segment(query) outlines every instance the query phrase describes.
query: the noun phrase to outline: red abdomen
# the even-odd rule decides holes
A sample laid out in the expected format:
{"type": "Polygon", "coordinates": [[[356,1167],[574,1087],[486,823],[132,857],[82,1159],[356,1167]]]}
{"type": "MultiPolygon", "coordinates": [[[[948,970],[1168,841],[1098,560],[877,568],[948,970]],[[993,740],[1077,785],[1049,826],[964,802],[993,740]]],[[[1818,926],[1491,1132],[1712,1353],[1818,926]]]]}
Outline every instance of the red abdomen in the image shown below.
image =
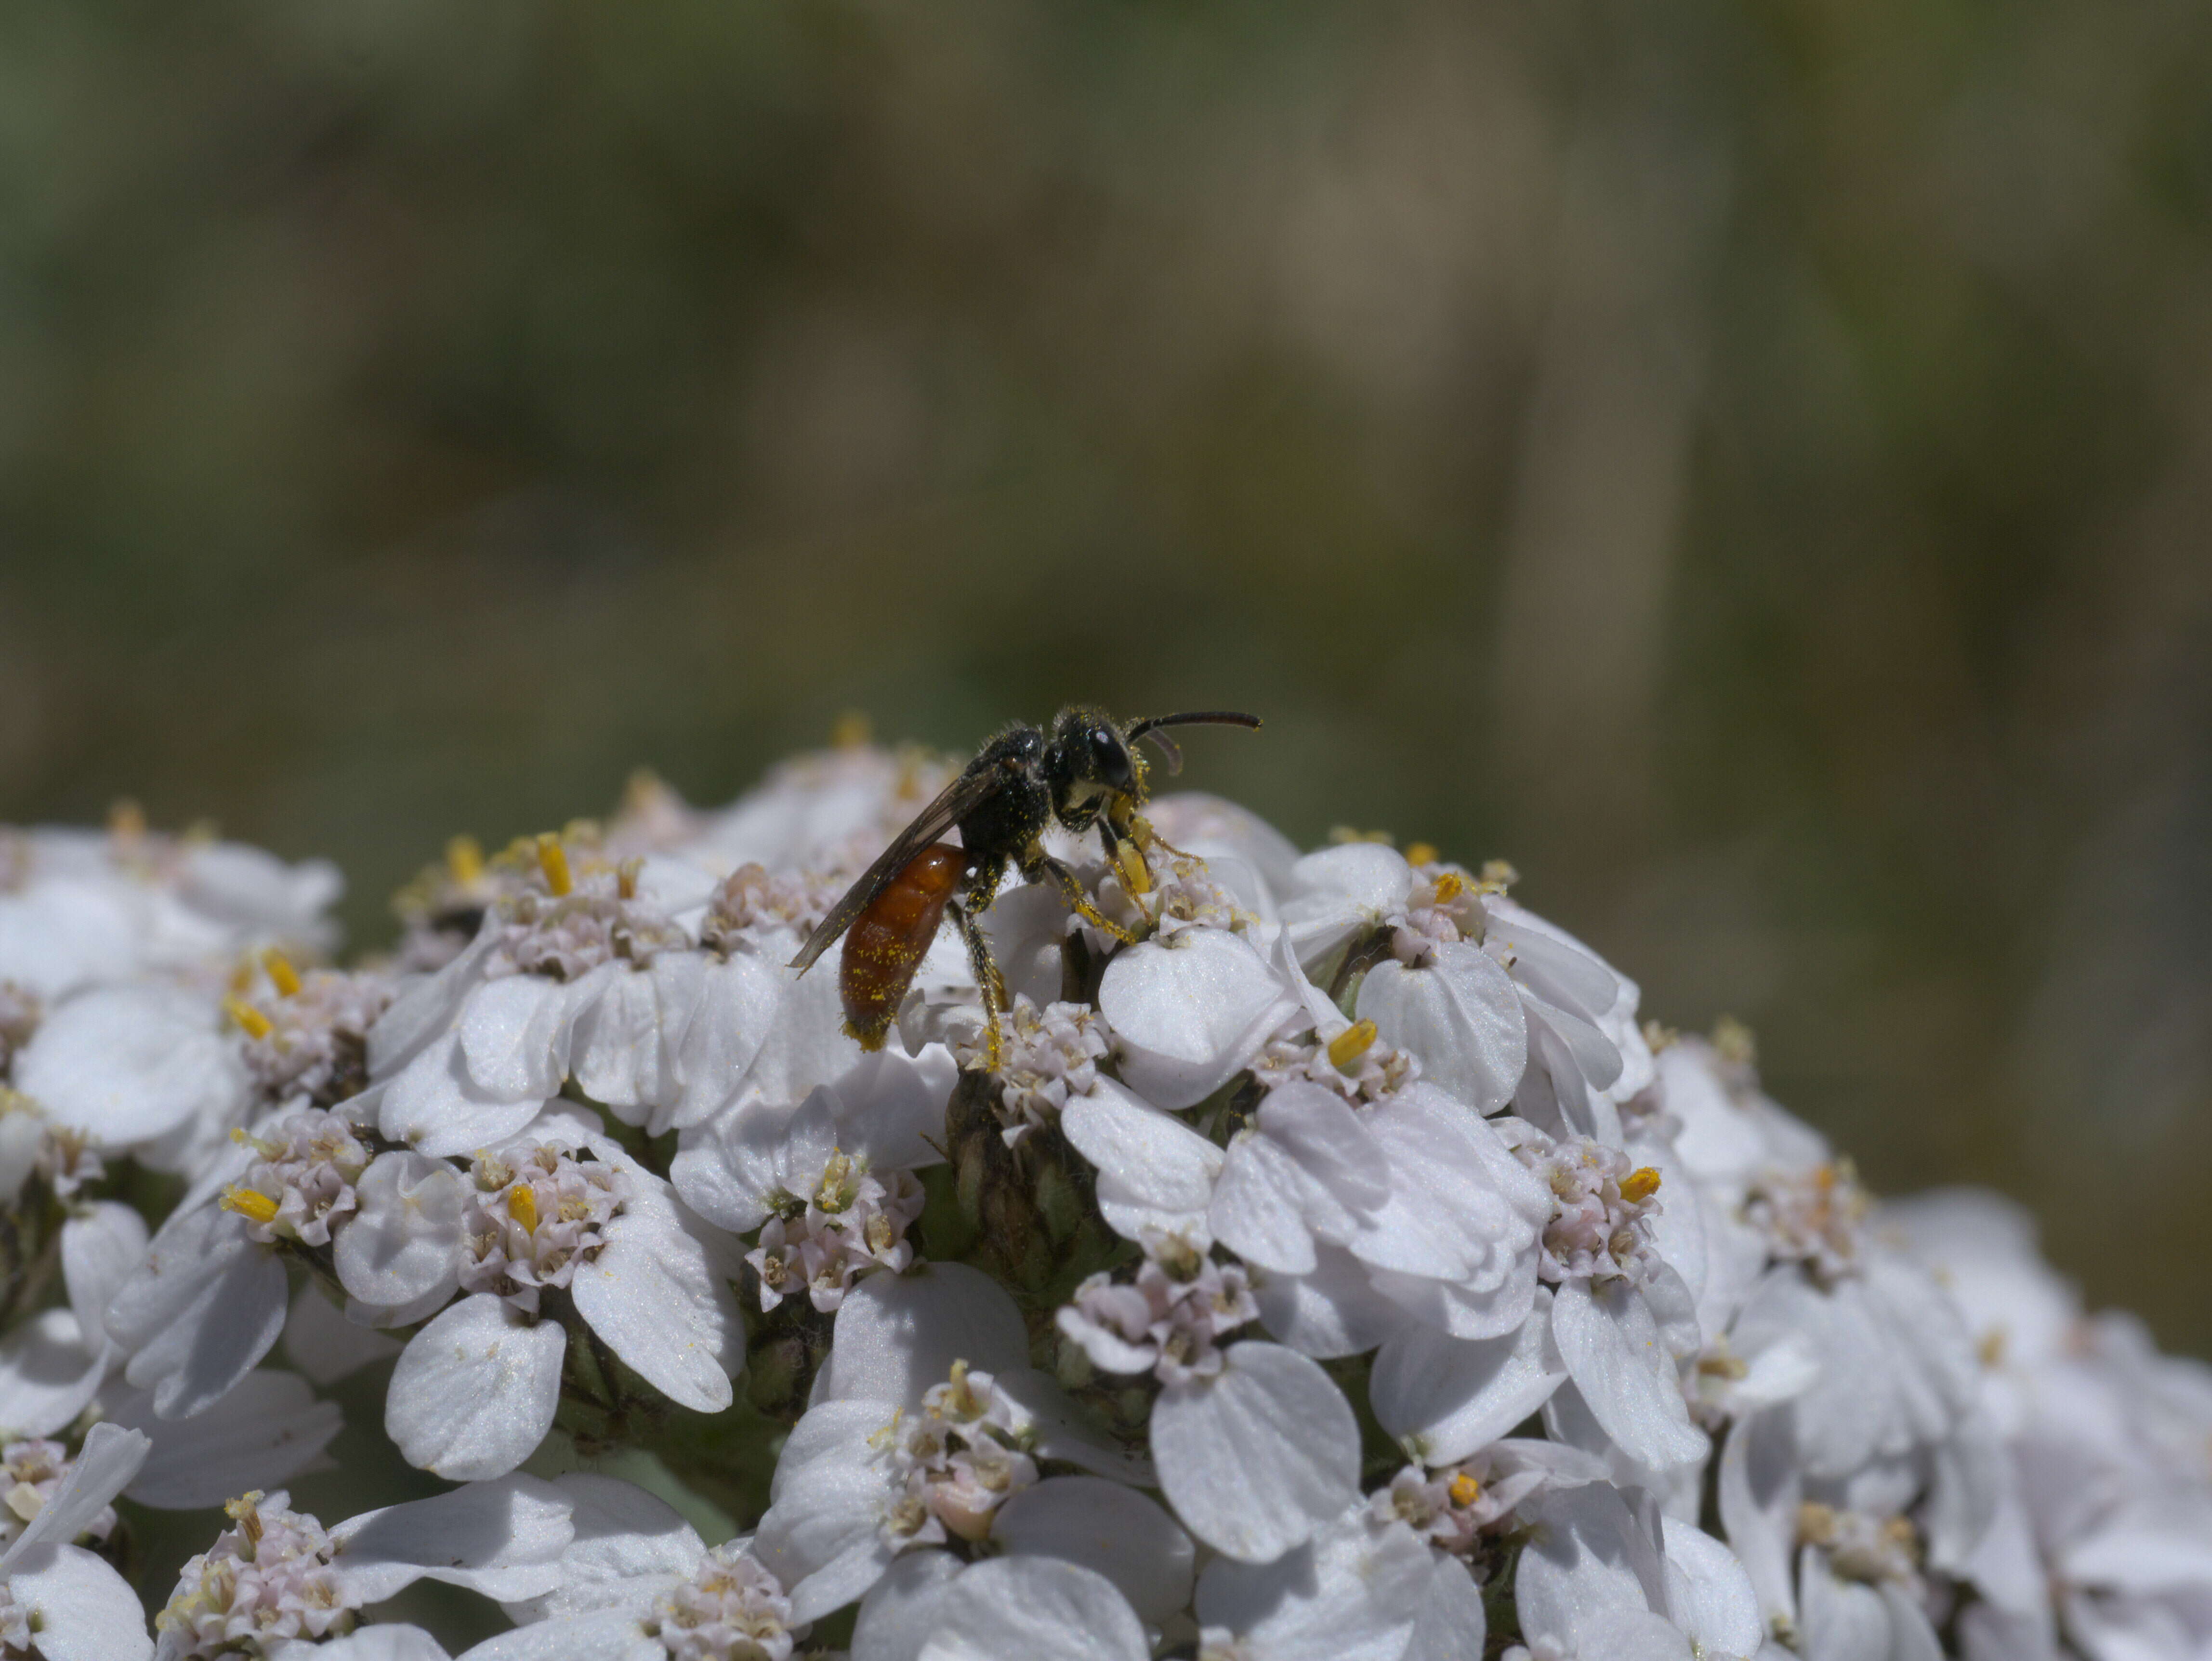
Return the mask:
{"type": "Polygon", "coordinates": [[[963,849],[938,843],[923,849],[888,884],[853,923],[844,936],[839,982],[848,1032],[869,1051],[879,1050],[921,962],[933,940],[945,908],[968,867],[963,849]]]}

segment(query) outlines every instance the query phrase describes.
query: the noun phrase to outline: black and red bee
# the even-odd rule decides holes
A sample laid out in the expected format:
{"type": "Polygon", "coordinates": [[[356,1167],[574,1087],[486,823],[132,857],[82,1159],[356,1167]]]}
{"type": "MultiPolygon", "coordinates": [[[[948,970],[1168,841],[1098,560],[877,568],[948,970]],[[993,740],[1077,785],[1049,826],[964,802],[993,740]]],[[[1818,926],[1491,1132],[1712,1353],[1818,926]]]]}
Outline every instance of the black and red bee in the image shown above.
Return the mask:
{"type": "Polygon", "coordinates": [[[1054,822],[1077,834],[1097,827],[1109,858],[1133,893],[1151,887],[1144,847],[1153,839],[1136,812],[1146,800],[1146,767],[1134,745],[1147,738],[1159,748],[1170,775],[1180,770],[1180,751],[1160,729],[1189,724],[1261,725],[1255,715],[1224,711],[1191,712],[1139,720],[1121,727],[1097,709],[1073,705],[1059,712],[1048,734],[1031,724],[1016,723],[998,733],[853,885],[807,940],[791,966],[804,973],[843,934],[840,984],[848,1032],[868,1050],[879,1050],[920,964],[948,911],[965,941],[988,1022],[987,1065],[998,1065],[1000,1019],[1008,1004],[1005,984],[977,918],[994,898],[1010,861],[1029,882],[1052,884],[1085,920],[1125,940],[1127,934],[1097,912],[1069,867],[1045,852],[1041,837],[1054,822]],[[938,840],[957,825],[960,846],[938,840]]]}

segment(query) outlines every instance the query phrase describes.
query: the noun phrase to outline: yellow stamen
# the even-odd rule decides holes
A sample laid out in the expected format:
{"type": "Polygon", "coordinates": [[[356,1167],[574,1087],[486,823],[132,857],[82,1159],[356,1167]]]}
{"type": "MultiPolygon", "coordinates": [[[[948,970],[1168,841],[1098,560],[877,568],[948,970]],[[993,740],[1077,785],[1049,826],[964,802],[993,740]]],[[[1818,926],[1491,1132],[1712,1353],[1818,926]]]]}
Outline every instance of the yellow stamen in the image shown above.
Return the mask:
{"type": "Polygon", "coordinates": [[[464,834],[453,837],[447,844],[446,856],[448,871],[454,882],[465,887],[472,886],[480,879],[483,872],[484,861],[481,844],[471,836],[464,834]]]}
{"type": "Polygon", "coordinates": [[[510,1218],[521,1225],[526,1232],[534,1232],[538,1220],[533,1189],[529,1185],[517,1185],[508,1192],[507,1207],[510,1218]]]}
{"type": "Polygon", "coordinates": [[[1483,885],[1492,891],[1502,892],[1520,880],[1518,872],[1508,861],[1494,859],[1485,862],[1480,876],[1483,885]]]}
{"type": "Polygon", "coordinates": [[[301,989],[302,983],[297,971],[281,951],[272,946],[261,952],[261,964],[281,997],[296,996],[301,989]]]}
{"type": "Polygon", "coordinates": [[[1481,1496],[1481,1486],[1474,1477],[1462,1470],[1452,1477],[1448,1486],[1449,1498],[1455,1506],[1462,1509],[1471,1507],[1481,1496]]]}
{"type": "Polygon", "coordinates": [[[617,887],[620,897],[626,899],[635,898],[637,891],[637,881],[642,865],[642,858],[634,857],[622,861],[617,867],[617,887]]]}
{"type": "Polygon", "coordinates": [[[1376,1040],[1379,1031],[1372,1019],[1361,1019],[1339,1033],[1328,1043],[1327,1053],[1331,1064],[1340,1070],[1348,1069],[1376,1040]]]}
{"type": "Polygon", "coordinates": [[[1738,1067],[1749,1068],[1756,1064],[1756,1040],[1752,1030],[1735,1018],[1724,1015],[1716,1023],[1711,1039],[1723,1061],[1738,1067]]]}
{"type": "Polygon", "coordinates": [[[1408,845],[1403,852],[1409,864],[1418,866],[1435,863],[1439,859],[1439,852],[1434,845],[1425,842],[1416,842],[1408,845]]]}
{"type": "Polygon", "coordinates": [[[219,1202],[221,1207],[246,1217],[253,1222],[264,1225],[272,1223],[280,1210],[277,1201],[260,1192],[240,1184],[234,1184],[225,1189],[219,1202]]]}
{"type": "Polygon", "coordinates": [[[842,712],[833,723],[830,733],[830,743],[833,747],[842,750],[853,750],[863,747],[870,743],[872,736],[872,721],[866,712],[855,709],[842,712]]]}
{"type": "Polygon", "coordinates": [[[1148,867],[1141,849],[1133,839],[1117,842],[1115,849],[1115,862],[1126,891],[1133,897],[1151,892],[1152,885],[1148,867]]]}
{"type": "Polygon", "coordinates": [[[537,855],[551,894],[556,897],[566,896],[572,891],[573,881],[567,856],[557,835],[550,832],[540,834],[536,840],[537,855]]]}
{"type": "Polygon", "coordinates": [[[143,810],[136,800],[126,797],[116,800],[111,806],[108,815],[108,828],[112,836],[120,841],[134,841],[143,837],[147,832],[148,824],[143,810]]]}
{"type": "Polygon", "coordinates": [[[1620,1183],[1620,1194],[1628,1203],[1641,1203],[1649,1199],[1661,1189],[1662,1175],[1656,1168],[1646,1166],[1636,1169],[1620,1183]]]}
{"type": "Polygon", "coordinates": [[[226,1013],[253,1039],[265,1039],[273,1030],[273,1024],[265,1014],[234,995],[225,999],[222,1006],[226,1013]]]}
{"type": "Polygon", "coordinates": [[[255,1490],[227,1502],[224,1506],[225,1512],[239,1525],[240,1531],[246,1537],[250,1548],[258,1545],[263,1535],[264,1526],[258,1514],[258,1502],[264,1497],[263,1491],[255,1490]]]}
{"type": "Polygon", "coordinates": [[[1441,905],[1448,904],[1455,900],[1464,892],[1467,885],[1465,880],[1458,873],[1448,871],[1440,873],[1435,880],[1435,904],[1441,905]]]}

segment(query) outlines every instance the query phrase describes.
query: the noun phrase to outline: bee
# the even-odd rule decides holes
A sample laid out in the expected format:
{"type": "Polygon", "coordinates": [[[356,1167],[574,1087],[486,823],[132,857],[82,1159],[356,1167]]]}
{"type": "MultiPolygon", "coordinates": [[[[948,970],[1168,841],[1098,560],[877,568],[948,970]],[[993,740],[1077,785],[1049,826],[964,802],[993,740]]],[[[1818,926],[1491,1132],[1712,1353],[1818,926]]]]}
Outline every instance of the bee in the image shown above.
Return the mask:
{"type": "Polygon", "coordinates": [[[1145,848],[1158,841],[1137,812],[1146,799],[1146,767],[1135,745],[1147,739],[1158,747],[1170,775],[1181,770],[1181,752],[1161,728],[1191,724],[1261,725],[1255,715],[1224,711],[1191,712],[1142,719],[1121,726],[1095,707],[1072,706],[1059,712],[1048,733],[1028,722],[1011,725],[988,740],[960,774],[906,827],[813,932],[791,965],[803,974],[842,935],[840,987],[847,1032],[869,1051],[879,1050],[921,962],[948,913],[962,935],[985,1006],[988,1068],[999,1064],[1001,1017],[1009,1005],[1006,986],[978,920],[995,897],[1010,862],[1027,881],[1054,885],[1083,919],[1126,943],[1133,938],[1097,910],[1067,865],[1046,852],[1041,837],[1054,822],[1075,834],[1097,828],[1109,858],[1132,895],[1151,890],[1145,848]],[[962,840],[957,846],[939,840],[957,826],[962,840]]]}

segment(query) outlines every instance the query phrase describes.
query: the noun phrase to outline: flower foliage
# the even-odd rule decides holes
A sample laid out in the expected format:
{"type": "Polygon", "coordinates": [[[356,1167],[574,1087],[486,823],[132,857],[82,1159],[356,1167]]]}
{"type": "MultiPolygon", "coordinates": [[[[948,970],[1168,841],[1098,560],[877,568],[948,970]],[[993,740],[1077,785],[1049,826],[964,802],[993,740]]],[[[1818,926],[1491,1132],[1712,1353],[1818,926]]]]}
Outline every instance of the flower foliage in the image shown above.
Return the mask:
{"type": "Polygon", "coordinates": [[[1762,1094],[1745,1031],[1682,1037],[1644,1023],[1636,984],[1512,897],[1513,872],[1360,839],[1305,854],[1236,806],[1192,794],[1152,803],[1148,873],[1049,832],[1094,905],[1087,922],[1058,891],[1012,885],[981,917],[1012,1000],[994,1045],[969,952],[948,936],[926,955],[882,1051],[844,1031],[836,968],[788,969],[803,938],[945,776],[939,763],[857,745],[797,760],[719,812],[642,783],[617,816],[483,853],[462,838],[401,897],[405,934],[389,957],[326,968],[334,874],[119,817],[106,831],[0,832],[0,1657],[440,1658],[441,1639],[380,1609],[424,1577],[489,1599],[511,1621],[472,1661],[763,1661],[842,1653],[860,1661],[1720,1661],[2183,1658],[2212,1652],[2212,1377],[2118,1317],[2089,1317],[2003,1202],[1962,1192],[1881,1205],[1821,1137],[1762,1094]],[[330,1385],[384,1367],[384,1454],[455,1484],[447,1493],[325,1524],[287,1497],[341,1428],[330,1385]],[[122,1577],[138,1512],[225,1506],[229,1520],[155,1609],[122,1577]]]}

